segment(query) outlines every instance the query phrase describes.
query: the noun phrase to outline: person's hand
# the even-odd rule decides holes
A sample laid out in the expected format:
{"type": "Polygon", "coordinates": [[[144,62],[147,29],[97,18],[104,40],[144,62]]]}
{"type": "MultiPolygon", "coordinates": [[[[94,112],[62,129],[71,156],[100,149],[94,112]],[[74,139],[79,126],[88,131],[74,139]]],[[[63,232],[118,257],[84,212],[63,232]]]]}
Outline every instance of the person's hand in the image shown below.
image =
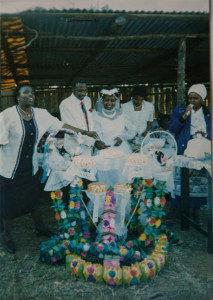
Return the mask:
{"type": "Polygon", "coordinates": [[[134,137],[131,141],[132,144],[136,144],[136,138],[134,137]]]}
{"type": "Polygon", "coordinates": [[[190,115],[193,108],[193,104],[189,104],[186,108],[182,116],[183,119],[186,119],[187,116],[190,115]]]}
{"type": "Polygon", "coordinates": [[[114,140],[115,142],[114,146],[120,146],[122,143],[123,142],[121,138],[120,137],[116,137],[114,140]]]}
{"type": "Polygon", "coordinates": [[[99,150],[100,150],[108,148],[108,147],[104,142],[100,140],[96,140],[94,146],[99,150]]]}
{"type": "Polygon", "coordinates": [[[145,131],[140,135],[143,137],[145,137],[148,133],[147,129],[146,131],[145,131]]]}
{"type": "Polygon", "coordinates": [[[93,138],[97,140],[100,140],[100,138],[98,134],[94,131],[87,131],[84,133],[88,136],[93,138]]]}

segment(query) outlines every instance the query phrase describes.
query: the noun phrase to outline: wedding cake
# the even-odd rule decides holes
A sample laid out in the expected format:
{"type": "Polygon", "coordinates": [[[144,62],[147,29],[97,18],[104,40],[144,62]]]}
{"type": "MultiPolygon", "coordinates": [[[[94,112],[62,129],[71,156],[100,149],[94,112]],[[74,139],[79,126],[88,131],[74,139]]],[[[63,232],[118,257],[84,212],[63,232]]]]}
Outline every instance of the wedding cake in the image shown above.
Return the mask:
{"type": "Polygon", "coordinates": [[[135,165],[139,165],[146,164],[148,161],[148,157],[149,156],[138,153],[134,153],[130,155],[127,158],[127,163],[130,164],[135,165]]]}
{"type": "Polygon", "coordinates": [[[72,158],[72,162],[74,166],[83,168],[90,167],[94,166],[96,164],[95,161],[94,157],[85,155],[78,155],[80,156],[76,156],[72,158]]]}
{"type": "Polygon", "coordinates": [[[131,189],[131,186],[129,184],[125,183],[116,183],[114,186],[114,192],[117,193],[130,193],[131,189]]]}
{"type": "Polygon", "coordinates": [[[107,185],[103,183],[98,182],[94,182],[89,184],[88,183],[88,188],[87,188],[89,192],[96,193],[103,193],[105,192],[106,194],[107,189],[107,185]]]}
{"type": "Polygon", "coordinates": [[[122,158],[124,157],[124,153],[123,150],[114,148],[109,148],[101,150],[100,151],[100,156],[104,158],[111,159],[122,158]]]}

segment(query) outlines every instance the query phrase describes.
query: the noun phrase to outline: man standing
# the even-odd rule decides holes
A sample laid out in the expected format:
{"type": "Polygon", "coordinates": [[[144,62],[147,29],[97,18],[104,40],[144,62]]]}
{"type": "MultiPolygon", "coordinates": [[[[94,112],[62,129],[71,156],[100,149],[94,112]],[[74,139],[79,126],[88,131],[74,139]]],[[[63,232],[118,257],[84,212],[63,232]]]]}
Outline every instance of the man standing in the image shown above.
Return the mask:
{"type": "MultiPolygon", "coordinates": [[[[94,125],[92,116],[91,105],[91,99],[86,96],[87,92],[87,84],[83,78],[76,78],[72,83],[72,88],[73,92],[70,96],[62,101],[59,107],[61,118],[62,121],[68,124],[72,124],[72,125],[87,131],[94,131],[94,125]]],[[[84,155],[91,155],[93,150],[93,145],[100,150],[106,148],[105,143],[99,140],[95,140],[92,138],[87,136],[83,136],[84,144],[82,147],[83,152],[81,153],[84,155]]],[[[68,153],[73,154],[72,152],[79,147],[78,143],[75,138],[71,136],[66,134],[64,141],[64,147],[68,153]]]]}

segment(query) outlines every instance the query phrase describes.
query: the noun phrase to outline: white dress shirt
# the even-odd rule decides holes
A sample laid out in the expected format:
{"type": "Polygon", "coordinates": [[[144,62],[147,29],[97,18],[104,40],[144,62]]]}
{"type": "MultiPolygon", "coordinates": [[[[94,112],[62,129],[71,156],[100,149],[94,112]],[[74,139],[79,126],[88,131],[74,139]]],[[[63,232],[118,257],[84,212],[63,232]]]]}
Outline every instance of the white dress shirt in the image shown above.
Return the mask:
{"type": "MultiPolygon", "coordinates": [[[[87,126],[84,114],[82,111],[81,104],[81,100],[77,99],[74,94],[70,94],[72,95],[62,101],[59,107],[61,118],[61,120],[65,123],[84,130],[87,130],[87,126]]],[[[66,151],[72,155],[73,155],[72,149],[73,150],[74,150],[80,146],[74,137],[65,134],[64,145],[66,151]]],[[[86,109],[89,127],[89,131],[94,131],[94,125],[93,121],[92,112],[90,111],[91,107],[91,100],[89,97],[85,96],[83,100],[86,109]]],[[[95,141],[93,138],[83,135],[84,144],[82,147],[83,152],[81,153],[84,155],[91,155],[95,141]]]]}

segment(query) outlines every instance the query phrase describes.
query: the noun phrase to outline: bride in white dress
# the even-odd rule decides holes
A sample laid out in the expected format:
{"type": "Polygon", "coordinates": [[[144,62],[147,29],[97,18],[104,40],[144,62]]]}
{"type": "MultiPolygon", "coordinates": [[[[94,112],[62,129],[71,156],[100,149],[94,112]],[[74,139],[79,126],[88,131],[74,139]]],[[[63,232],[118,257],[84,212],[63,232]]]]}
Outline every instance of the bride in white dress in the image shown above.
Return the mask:
{"type": "MultiPolygon", "coordinates": [[[[100,92],[100,96],[96,104],[96,111],[93,112],[94,127],[100,138],[107,145],[114,148],[123,150],[125,156],[131,154],[132,152],[131,148],[127,141],[129,139],[133,139],[135,132],[135,126],[134,129],[130,122],[126,121],[125,117],[120,108],[120,100],[118,96],[118,90],[115,88],[110,88],[106,89],[102,89],[100,92]]],[[[122,173],[124,166],[125,162],[125,158],[121,159],[112,159],[114,160],[103,159],[97,160],[97,166],[98,170],[96,179],[100,182],[107,184],[108,188],[118,182],[126,182],[127,178],[122,177],[122,173]]],[[[98,154],[98,149],[95,154],[98,154]]]]}
{"type": "Polygon", "coordinates": [[[120,108],[120,100],[118,96],[118,90],[115,88],[110,88],[108,89],[102,89],[100,92],[100,97],[96,103],[96,109],[98,110],[93,112],[93,116],[95,128],[100,137],[105,143],[107,145],[111,147],[115,147],[123,150],[126,156],[132,152],[131,148],[127,142],[128,139],[132,139],[135,133],[135,129],[132,125],[124,116],[120,108]]]}

